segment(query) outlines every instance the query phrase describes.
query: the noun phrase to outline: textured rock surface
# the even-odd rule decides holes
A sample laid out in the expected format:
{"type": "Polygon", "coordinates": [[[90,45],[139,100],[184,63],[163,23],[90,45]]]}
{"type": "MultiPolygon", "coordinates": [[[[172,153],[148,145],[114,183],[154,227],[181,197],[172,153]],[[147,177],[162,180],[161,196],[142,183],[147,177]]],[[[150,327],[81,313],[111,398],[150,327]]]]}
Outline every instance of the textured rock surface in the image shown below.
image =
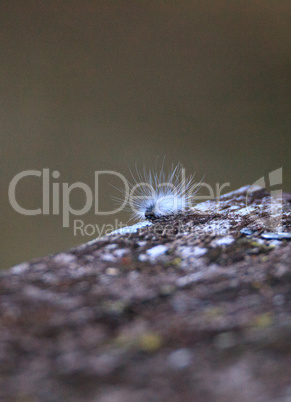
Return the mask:
{"type": "Polygon", "coordinates": [[[199,205],[190,213],[165,219],[143,228],[135,233],[111,235],[59,254],[16,266],[1,274],[0,283],[0,399],[16,401],[99,401],[103,402],[136,401],[270,401],[286,402],[291,400],[291,212],[290,195],[285,195],[283,203],[274,203],[263,189],[250,193],[246,207],[246,188],[221,197],[221,202],[209,201],[199,205]],[[280,230],[284,235],[272,234],[283,212],[280,230]]]}

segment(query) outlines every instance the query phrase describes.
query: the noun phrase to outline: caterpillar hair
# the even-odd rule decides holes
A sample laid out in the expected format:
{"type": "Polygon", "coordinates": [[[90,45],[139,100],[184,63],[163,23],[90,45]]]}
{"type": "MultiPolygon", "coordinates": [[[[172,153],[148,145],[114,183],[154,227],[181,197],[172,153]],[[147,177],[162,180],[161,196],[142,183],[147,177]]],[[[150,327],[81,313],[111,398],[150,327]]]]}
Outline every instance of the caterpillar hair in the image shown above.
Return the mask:
{"type": "Polygon", "coordinates": [[[159,218],[187,211],[191,207],[195,195],[199,188],[199,183],[194,183],[194,174],[187,179],[185,177],[185,171],[180,162],[177,166],[172,166],[171,173],[167,175],[164,170],[164,163],[159,173],[154,172],[150,170],[148,172],[144,169],[140,173],[136,167],[136,177],[131,172],[134,182],[130,186],[130,191],[128,199],[129,207],[133,213],[132,218],[139,220],[144,219],[153,221],[159,218]]]}

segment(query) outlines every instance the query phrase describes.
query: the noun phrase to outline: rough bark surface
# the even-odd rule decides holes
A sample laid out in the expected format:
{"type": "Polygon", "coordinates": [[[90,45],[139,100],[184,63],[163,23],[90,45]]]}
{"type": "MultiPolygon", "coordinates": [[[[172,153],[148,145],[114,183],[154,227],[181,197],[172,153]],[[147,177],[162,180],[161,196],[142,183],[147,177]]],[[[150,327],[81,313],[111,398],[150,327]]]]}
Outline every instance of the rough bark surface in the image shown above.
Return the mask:
{"type": "Polygon", "coordinates": [[[133,233],[110,235],[62,253],[19,265],[1,274],[0,283],[0,399],[11,401],[98,401],[104,402],[147,401],[291,401],[291,195],[285,195],[282,202],[274,203],[263,189],[249,193],[246,207],[246,188],[221,197],[220,202],[210,201],[200,204],[190,213],[169,217],[133,233]],[[270,233],[280,217],[280,205],[284,205],[281,233],[270,233]]]}

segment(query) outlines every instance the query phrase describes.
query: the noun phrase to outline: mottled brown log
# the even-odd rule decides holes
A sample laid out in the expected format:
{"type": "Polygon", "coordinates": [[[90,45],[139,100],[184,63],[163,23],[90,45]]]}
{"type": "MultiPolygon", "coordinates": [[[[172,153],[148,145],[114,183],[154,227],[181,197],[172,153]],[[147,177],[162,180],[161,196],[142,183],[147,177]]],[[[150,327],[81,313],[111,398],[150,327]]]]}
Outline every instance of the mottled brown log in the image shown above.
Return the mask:
{"type": "Polygon", "coordinates": [[[291,195],[284,195],[281,233],[285,233],[286,239],[268,239],[263,236],[270,233],[270,196],[263,190],[253,191],[245,206],[246,189],[241,189],[216,201],[200,204],[191,212],[159,221],[135,233],[107,236],[62,253],[19,265],[1,274],[0,283],[0,399],[11,401],[99,401],[104,402],[137,401],[289,401],[291,397],[291,244],[288,235],[291,231],[291,195]]]}

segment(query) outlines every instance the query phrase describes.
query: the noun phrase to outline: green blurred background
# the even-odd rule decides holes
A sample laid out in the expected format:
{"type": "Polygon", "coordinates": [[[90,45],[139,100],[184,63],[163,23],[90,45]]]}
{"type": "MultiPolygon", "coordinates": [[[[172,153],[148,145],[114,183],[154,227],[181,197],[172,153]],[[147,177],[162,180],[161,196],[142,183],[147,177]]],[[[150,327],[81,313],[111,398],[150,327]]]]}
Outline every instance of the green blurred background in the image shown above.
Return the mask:
{"type": "MultiPolygon", "coordinates": [[[[181,161],[188,174],[195,172],[198,179],[205,175],[205,180],[211,184],[230,182],[230,190],[251,183],[278,167],[283,167],[284,191],[291,191],[290,160],[291,5],[290,0],[214,1],[117,1],[16,1],[1,0],[0,7],[1,153],[1,219],[2,268],[36,257],[63,250],[89,240],[95,236],[74,236],[73,228],[62,228],[62,216],[23,216],[14,211],[8,201],[8,186],[14,176],[24,170],[59,170],[60,178],[51,182],[84,182],[94,189],[94,170],[114,170],[130,178],[128,167],[141,166],[153,167],[158,157],[166,156],[166,166],[181,161]]],[[[42,203],[41,180],[35,177],[23,180],[17,188],[17,199],[25,208],[38,208],[42,203]]],[[[112,216],[95,216],[93,208],[82,219],[88,224],[106,224],[118,219],[125,223],[130,215],[124,212],[112,216]]],[[[100,204],[107,209],[114,206],[111,197],[115,191],[106,180],[100,182],[100,204]]],[[[85,196],[76,190],[73,202],[75,209],[83,205],[85,196]]]]}

